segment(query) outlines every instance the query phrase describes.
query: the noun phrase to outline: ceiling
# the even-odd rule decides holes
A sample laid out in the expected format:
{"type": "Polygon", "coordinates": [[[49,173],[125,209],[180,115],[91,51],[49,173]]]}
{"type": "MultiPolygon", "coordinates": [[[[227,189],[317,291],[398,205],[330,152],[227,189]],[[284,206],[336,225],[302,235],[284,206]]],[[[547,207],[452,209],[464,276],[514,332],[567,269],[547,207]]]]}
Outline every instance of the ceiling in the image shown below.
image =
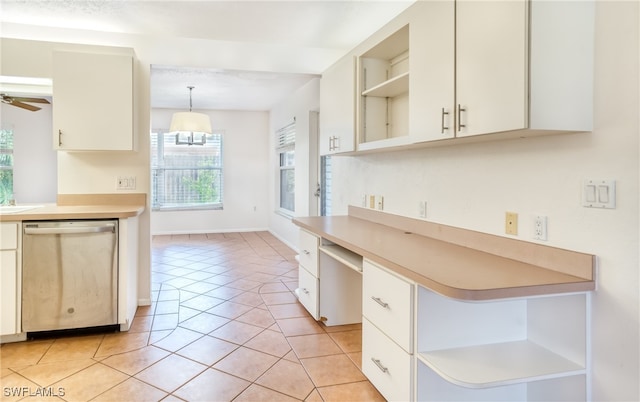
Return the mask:
{"type": "MultiPolygon", "coordinates": [[[[282,46],[317,55],[342,54],[355,46],[411,4],[415,0],[393,0],[377,1],[367,0],[283,1],[145,0],[0,0],[0,17],[3,27],[0,32],[7,32],[7,27],[47,27],[51,29],[73,29],[155,37],[185,38],[254,46],[259,45],[275,52],[282,46]]],[[[193,109],[245,110],[268,110],[285,96],[321,73],[321,69],[313,72],[224,70],[217,68],[153,65],[151,77],[151,106],[161,108],[187,108],[189,104],[189,92],[186,86],[193,86],[193,109]]],[[[334,60],[326,60],[325,65],[330,65],[334,60]]]]}

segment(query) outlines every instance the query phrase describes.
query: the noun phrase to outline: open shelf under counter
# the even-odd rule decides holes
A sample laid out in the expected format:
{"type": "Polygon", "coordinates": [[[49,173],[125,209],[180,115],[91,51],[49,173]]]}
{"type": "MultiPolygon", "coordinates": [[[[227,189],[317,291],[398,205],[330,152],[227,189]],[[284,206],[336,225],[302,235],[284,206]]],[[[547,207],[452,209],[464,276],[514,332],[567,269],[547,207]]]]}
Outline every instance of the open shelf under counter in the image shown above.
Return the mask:
{"type": "Polygon", "coordinates": [[[586,369],[582,366],[528,340],[490,344],[424,352],[418,353],[418,358],[435,372],[451,383],[468,388],[485,388],[584,374],[586,369]]]}
{"type": "Polygon", "coordinates": [[[346,266],[356,271],[361,273],[363,269],[363,257],[345,248],[338,245],[332,244],[324,245],[319,247],[319,250],[329,256],[342,263],[346,266]]]}

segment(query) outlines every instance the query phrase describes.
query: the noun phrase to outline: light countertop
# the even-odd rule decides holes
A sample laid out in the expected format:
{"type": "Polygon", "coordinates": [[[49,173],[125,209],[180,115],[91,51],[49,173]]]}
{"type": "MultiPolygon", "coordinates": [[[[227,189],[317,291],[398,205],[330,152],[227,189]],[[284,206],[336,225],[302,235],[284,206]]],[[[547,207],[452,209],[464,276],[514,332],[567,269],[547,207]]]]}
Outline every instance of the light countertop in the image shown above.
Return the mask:
{"type": "Polygon", "coordinates": [[[595,256],[587,254],[455,228],[399,217],[396,225],[389,214],[385,214],[388,221],[383,224],[376,220],[382,215],[376,211],[351,208],[349,216],[313,217],[294,218],[293,222],[302,228],[384,266],[440,294],[462,300],[485,300],[595,290],[595,256]]]}
{"type": "Polygon", "coordinates": [[[18,206],[35,207],[22,211],[11,213],[0,213],[0,222],[39,220],[89,219],[103,219],[108,218],[121,219],[134,217],[140,215],[146,207],[146,194],[95,194],[91,195],[59,195],[57,204],[26,204],[18,206]]]}

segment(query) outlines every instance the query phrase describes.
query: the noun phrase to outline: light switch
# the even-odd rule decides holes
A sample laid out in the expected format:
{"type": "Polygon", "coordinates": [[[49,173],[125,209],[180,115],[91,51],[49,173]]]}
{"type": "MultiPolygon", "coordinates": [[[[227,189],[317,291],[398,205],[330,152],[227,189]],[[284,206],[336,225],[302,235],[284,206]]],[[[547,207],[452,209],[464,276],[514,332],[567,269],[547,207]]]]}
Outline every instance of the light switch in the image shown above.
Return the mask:
{"type": "Polygon", "coordinates": [[[599,185],[598,188],[598,202],[600,203],[607,204],[609,201],[609,186],[607,185],[599,185]]]}
{"type": "Polygon", "coordinates": [[[596,186],[591,184],[587,184],[585,187],[585,199],[587,202],[594,203],[596,202],[596,186]]]}
{"type": "Polygon", "coordinates": [[[584,207],[593,208],[616,209],[616,189],[615,180],[593,179],[584,180],[583,191],[583,198],[582,203],[584,207]]]}

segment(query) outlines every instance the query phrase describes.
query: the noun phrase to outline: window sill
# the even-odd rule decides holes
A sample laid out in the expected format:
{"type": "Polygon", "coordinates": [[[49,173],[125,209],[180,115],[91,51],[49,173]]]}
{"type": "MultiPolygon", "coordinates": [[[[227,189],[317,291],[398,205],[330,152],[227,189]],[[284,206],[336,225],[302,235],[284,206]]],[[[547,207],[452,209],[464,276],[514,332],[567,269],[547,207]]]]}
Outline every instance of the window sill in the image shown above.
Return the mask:
{"type": "Polygon", "coordinates": [[[274,213],[288,219],[293,219],[294,217],[294,212],[289,211],[281,209],[277,209],[279,210],[275,210],[274,213]]]}
{"type": "Polygon", "coordinates": [[[224,210],[222,203],[217,205],[213,205],[191,206],[184,206],[156,207],[152,207],[152,212],[159,212],[194,211],[218,210],[224,210]]]}

